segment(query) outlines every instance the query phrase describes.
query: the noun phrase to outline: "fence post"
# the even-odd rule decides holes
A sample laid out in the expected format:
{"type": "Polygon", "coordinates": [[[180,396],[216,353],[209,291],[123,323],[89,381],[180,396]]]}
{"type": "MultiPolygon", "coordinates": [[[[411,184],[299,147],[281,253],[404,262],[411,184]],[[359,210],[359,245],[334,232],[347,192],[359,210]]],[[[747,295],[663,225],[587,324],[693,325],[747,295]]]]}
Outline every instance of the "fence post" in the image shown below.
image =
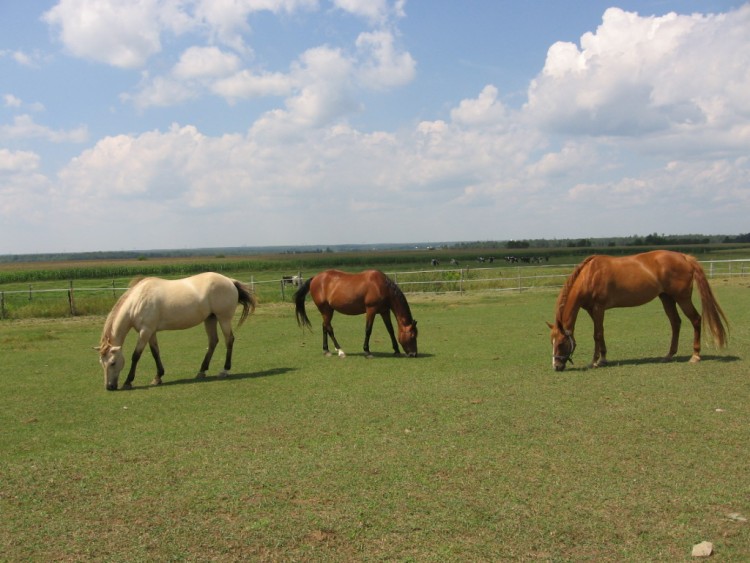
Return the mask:
{"type": "Polygon", "coordinates": [[[5,294],[4,292],[0,292],[0,319],[4,319],[5,317],[5,294]]]}
{"type": "Polygon", "coordinates": [[[29,296],[28,300],[31,302],[32,300],[33,286],[31,285],[29,285],[29,296]]]}
{"type": "Polygon", "coordinates": [[[113,278],[112,283],[112,293],[114,299],[116,297],[115,288],[115,281],[113,278]]]}
{"type": "Polygon", "coordinates": [[[73,291],[73,280],[70,280],[69,283],[68,295],[69,307],[71,316],[75,316],[76,314],[74,298],[73,291]]]}

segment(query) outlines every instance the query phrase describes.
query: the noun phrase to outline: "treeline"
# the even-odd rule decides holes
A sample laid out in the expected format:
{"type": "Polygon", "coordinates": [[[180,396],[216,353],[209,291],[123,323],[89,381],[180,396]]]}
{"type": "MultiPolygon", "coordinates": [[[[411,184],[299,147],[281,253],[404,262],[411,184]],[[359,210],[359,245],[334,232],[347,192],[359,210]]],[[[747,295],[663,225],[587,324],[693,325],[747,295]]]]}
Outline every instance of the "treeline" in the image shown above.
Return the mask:
{"type": "Polygon", "coordinates": [[[688,235],[668,235],[653,233],[646,236],[635,235],[626,237],[609,237],[565,239],[536,239],[497,241],[481,241],[456,243],[446,246],[450,248],[464,249],[471,248],[498,249],[518,250],[523,249],[588,248],[631,247],[679,246],[750,242],[750,234],[737,236],[692,234],[688,235]]]}

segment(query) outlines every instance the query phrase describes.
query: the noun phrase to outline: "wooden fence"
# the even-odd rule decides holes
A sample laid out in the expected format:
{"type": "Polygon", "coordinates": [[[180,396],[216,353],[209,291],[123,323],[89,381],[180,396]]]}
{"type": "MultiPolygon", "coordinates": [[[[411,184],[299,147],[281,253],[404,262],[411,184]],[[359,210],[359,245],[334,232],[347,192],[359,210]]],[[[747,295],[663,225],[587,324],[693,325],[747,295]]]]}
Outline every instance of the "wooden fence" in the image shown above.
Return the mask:
{"type": "MultiPolygon", "coordinates": [[[[431,293],[459,293],[485,291],[492,292],[518,292],[540,290],[558,290],[576,264],[560,265],[513,265],[446,269],[436,268],[415,271],[385,272],[395,280],[406,294],[431,293]]],[[[72,279],[66,288],[36,289],[31,285],[24,289],[0,290],[0,319],[5,319],[24,308],[34,308],[23,317],[52,317],[72,315],[101,314],[111,308],[115,299],[127,289],[114,281],[106,287],[95,287],[77,286],[72,279]]],[[[298,272],[293,276],[261,280],[252,276],[246,281],[260,298],[260,302],[288,301],[302,280],[314,274],[298,272]]],[[[714,260],[701,262],[709,278],[729,278],[750,276],[750,259],[714,260]]]]}

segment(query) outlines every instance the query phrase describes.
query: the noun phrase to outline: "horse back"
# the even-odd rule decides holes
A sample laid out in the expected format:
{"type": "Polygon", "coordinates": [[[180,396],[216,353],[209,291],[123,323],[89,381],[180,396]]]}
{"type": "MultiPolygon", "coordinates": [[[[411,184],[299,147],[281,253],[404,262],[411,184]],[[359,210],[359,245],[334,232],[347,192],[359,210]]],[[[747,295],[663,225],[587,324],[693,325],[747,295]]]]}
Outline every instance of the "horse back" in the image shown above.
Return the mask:
{"type": "Polygon", "coordinates": [[[177,330],[191,327],[201,323],[213,314],[220,319],[232,319],[238,302],[238,291],[232,280],[218,273],[208,272],[186,278],[175,280],[166,280],[158,278],[148,278],[139,284],[140,292],[139,300],[142,320],[158,330],[177,330]]]}
{"type": "Polygon", "coordinates": [[[637,306],[645,304],[662,294],[667,294],[678,300],[691,296],[694,266],[687,256],[677,252],[658,250],[625,257],[596,256],[590,263],[587,269],[585,284],[594,301],[603,304],[605,308],[637,306]]]}
{"type": "Polygon", "coordinates": [[[310,295],[318,308],[330,308],[343,314],[354,315],[364,314],[370,308],[376,308],[379,312],[385,306],[388,296],[385,274],[377,270],[369,270],[359,273],[349,273],[337,270],[327,270],[313,277],[310,287],[310,295]]]}

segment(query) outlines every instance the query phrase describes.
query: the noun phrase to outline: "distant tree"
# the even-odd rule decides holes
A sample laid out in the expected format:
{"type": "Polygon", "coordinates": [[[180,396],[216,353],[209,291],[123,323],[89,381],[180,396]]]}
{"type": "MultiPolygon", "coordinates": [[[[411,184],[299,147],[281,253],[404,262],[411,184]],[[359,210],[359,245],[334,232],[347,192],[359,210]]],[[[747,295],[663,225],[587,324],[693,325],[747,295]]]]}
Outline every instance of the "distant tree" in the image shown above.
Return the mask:
{"type": "Polygon", "coordinates": [[[650,246],[667,244],[667,239],[663,236],[661,236],[656,233],[653,233],[646,236],[645,239],[644,244],[650,246]]]}
{"type": "Polygon", "coordinates": [[[506,247],[509,249],[524,249],[529,248],[530,244],[528,241],[517,241],[511,240],[507,242],[506,247]]]}
{"type": "Polygon", "coordinates": [[[576,241],[569,241],[567,245],[569,248],[582,247],[591,247],[592,243],[590,239],[580,239],[576,241]]]}

